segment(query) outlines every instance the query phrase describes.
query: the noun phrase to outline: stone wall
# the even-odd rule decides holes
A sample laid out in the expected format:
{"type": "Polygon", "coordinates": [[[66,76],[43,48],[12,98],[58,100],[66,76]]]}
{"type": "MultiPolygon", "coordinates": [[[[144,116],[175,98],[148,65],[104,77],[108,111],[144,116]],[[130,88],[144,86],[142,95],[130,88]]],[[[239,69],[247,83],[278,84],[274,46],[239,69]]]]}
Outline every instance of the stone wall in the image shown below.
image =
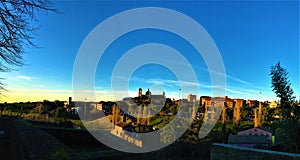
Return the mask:
{"type": "Polygon", "coordinates": [[[111,135],[112,134],[119,137],[120,138],[139,147],[142,148],[143,143],[142,140],[136,138],[130,135],[126,134],[126,132],[122,130],[119,130],[115,129],[111,131],[111,135]]]}
{"type": "Polygon", "coordinates": [[[100,142],[96,139],[86,130],[78,129],[60,128],[42,127],[38,127],[49,134],[53,135],[54,136],[63,143],[69,146],[97,146],[97,148],[106,149],[110,149],[110,148],[100,142]]]}
{"type": "Polygon", "coordinates": [[[69,159],[74,158],[75,153],[62,143],[53,136],[44,132],[27,121],[17,118],[0,118],[0,130],[6,131],[6,135],[0,139],[0,155],[1,160],[19,160],[42,159],[56,159],[62,157],[69,159]]]}
{"type": "Polygon", "coordinates": [[[210,160],[258,160],[300,160],[300,154],[296,154],[290,153],[271,151],[267,150],[255,149],[242,147],[232,146],[234,145],[220,144],[214,143],[212,146],[211,151],[210,160]]]}
{"type": "Polygon", "coordinates": [[[0,130],[5,132],[5,135],[0,137],[0,159],[3,160],[12,160],[23,159],[27,159],[29,158],[25,153],[26,151],[24,147],[20,141],[20,139],[17,133],[15,125],[13,119],[2,119],[1,117],[0,122],[0,130]]]}

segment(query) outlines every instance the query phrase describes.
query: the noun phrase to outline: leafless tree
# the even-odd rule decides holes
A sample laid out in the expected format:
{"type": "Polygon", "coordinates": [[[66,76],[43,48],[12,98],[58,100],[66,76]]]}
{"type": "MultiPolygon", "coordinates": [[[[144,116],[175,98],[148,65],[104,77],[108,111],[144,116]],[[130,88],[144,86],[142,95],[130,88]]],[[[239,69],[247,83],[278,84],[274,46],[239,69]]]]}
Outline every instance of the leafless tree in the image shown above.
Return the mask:
{"type": "MultiPolygon", "coordinates": [[[[7,72],[13,70],[15,66],[20,66],[24,65],[23,57],[24,51],[24,47],[37,47],[37,45],[33,43],[32,39],[36,36],[36,32],[40,27],[37,22],[36,12],[45,11],[57,12],[57,10],[51,6],[50,2],[46,0],[1,0],[0,3],[0,72],[7,72]]],[[[0,90],[4,89],[3,85],[0,81],[0,90]]]]}

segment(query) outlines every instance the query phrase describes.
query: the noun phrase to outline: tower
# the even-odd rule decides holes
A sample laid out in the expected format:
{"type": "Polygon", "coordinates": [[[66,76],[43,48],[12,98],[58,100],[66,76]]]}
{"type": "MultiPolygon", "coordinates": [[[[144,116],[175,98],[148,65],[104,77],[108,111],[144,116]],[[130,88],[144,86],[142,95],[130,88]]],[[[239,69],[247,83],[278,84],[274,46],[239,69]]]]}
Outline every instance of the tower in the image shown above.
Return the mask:
{"type": "Polygon", "coordinates": [[[151,93],[149,89],[149,87],[146,93],[146,95],[150,100],[151,97],[151,93]]]}
{"type": "Polygon", "coordinates": [[[141,97],[142,95],[142,90],[143,89],[139,88],[138,93],[138,97],[141,97]]]}
{"type": "Polygon", "coordinates": [[[72,97],[69,97],[69,104],[73,103],[72,102],[72,97]]]}
{"type": "Polygon", "coordinates": [[[116,105],[113,105],[112,108],[112,122],[114,125],[119,123],[120,115],[119,116],[120,112],[120,108],[116,105]]]}

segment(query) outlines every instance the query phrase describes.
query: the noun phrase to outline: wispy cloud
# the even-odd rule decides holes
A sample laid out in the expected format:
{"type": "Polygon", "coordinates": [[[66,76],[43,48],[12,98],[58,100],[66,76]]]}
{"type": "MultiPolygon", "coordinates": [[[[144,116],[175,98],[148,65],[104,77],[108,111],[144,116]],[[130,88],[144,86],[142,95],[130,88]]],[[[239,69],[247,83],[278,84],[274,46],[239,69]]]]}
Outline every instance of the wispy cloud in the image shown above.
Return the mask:
{"type": "MultiPolygon", "coordinates": [[[[209,89],[214,89],[218,88],[219,89],[223,89],[227,92],[238,94],[249,95],[256,94],[260,92],[260,91],[252,89],[238,88],[234,89],[234,87],[216,86],[203,83],[198,83],[186,81],[181,81],[181,82],[173,80],[163,79],[150,79],[145,82],[152,84],[156,84],[168,86],[173,87],[179,87],[181,83],[182,86],[192,86],[209,89]]],[[[247,83],[246,81],[245,83],[247,83]]]]}
{"type": "Polygon", "coordinates": [[[232,93],[240,94],[249,95],[249,93],[241,90],[235,90],[227,88],[225,88],[226,91],[232,93]]]}
{"type": "Polygon", "coordinates": [[[196,66],[193,65],[193,66],[202,70],[204,70],[208,72],[211,72],[216,74],[225,76],[227,79],[230,79],[239,83],[247,85],[253,85],[253,84],[247,81],[241,79],[237,77],[226,74],[216,71],[212,70],[208,70],[208,69],[204,67],[196,66]]]}
{"type": "Polygon", "coordinates": [[[37,89],[29,88],[11,88],[10,91],[16,93],[32,93],[30,94],[37,93],[47,93],[51,94],[60,93],[72,93],[72,91],[71,90],[55,89],[42,89],[42,87],[40,88],[35,88],[37,89]]]}
{"type": "Polygon", "coordinates": [[[174,80],[160,79],[148,79],[150,80],[146,80],[146,83],[157,85],[161,85],[171,87],[175,87],[179,86],[179,82],[174,80]]]}
{"type": "Polygon", "coordinates": [[[244,89],[245,92],[256,94],[263,93],[266,91],[262,91],[262,88],[261,90],[251,89],[244,89]]]}
{"type": "Polygon", "coordinates": [[[20,76],[15,77],[18,79],[28,80],[26,81],[31,81],[32,79],[33,78],[28,76],[22,75],[20,76]]]}
{"type": "Polygon", "coordinates": [[[230,76],[231,75],[226,75],[227,78],[235,81],[243,84],[250,85],[254,85],[252,83],[245,81],[236,77],[230,76]]]}
{"type": "Polygon", "coordinates": [[[146,80],[146,83],[158,85],[161,85],[171,87],[189,86],[191,87],[195,86],[193,87],[201,86],[201,84],[194,82],[184,81],[180,81],[165,79],[148,79],[150,80],[146,80]]]}
{"type": "Polygon", "coordinates": [[[39,88],[45,88],[45,85],[38,85],[39,88]]]}
{"type": "MultiPolygon", "coordinates": [[[[225,73],[222,73],[217,71],[211,70],[207,70],[209,69],[205,67],[192,64],[188,64],[190,65],[194,68],[203,70],[207,72],[209,72],[220,75],[224,76],[228,79],[232,80],[241,84],[249,85],[253,85],[253,83],[247,81],[239,78],[235,76],[229,75],[225,73]]],[[[180,62],[176,62],[176,64],[181,65],[187,65],[184,63],[180,62]]]]}

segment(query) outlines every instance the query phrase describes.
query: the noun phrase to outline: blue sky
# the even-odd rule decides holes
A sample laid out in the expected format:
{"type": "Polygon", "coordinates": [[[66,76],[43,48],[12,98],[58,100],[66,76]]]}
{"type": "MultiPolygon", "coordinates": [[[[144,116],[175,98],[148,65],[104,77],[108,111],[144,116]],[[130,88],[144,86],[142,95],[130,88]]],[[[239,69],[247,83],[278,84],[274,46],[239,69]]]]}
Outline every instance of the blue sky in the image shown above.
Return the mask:
{"type": "MultiPolygon", "coordinates": [[[[33,101],[46,99],[53,100],[57,99],[65,100],[72,95],[72,75],[74,62],[80,45],[91,30],[106,19],[120,12],[139,7],[162,7],[172,9],[187,15],[201,24],[214,41],[217,46],[222,57],[226,72],[226,95],[235,98],[270,100],[275,100],[277,96],[272,92],[269,73],[270,67],[280,61],[283,67],[287,69],[292,86],[298,99],[300,94],[299,69],[299,2],[295,1],[265,1],[261,2],[255,1],[207,2],[188,1],[184,2],[176,1],[150,1],[146,2],[138,1],[127,1],[123,2],[111,1],[55,1],[54,6],[63,14],[47,13],[38,13],[41,27],[34,41],[41,48],[28,48],[24,56],[26,65],[13,72],[2,74],[9,90],[2,101],[33,101]]],[[[198,84],[189,84],[195,86],[195,91],[190,91],[198,96],[205,95],[211,95],[212,86],[206,64],[191,44],[176,34],[156,29],[145,29],[131,32],[116,39],[104,53],[99,62],[95,76],[95,84],[97,99],[102,100],[112,99],[111,87],[111,76],[114,66],[123,54],[136,46],[147,43],[158,43],[167,45],[176,49],[187,59],[197,75],[198,84]]],[[[165,91],[168,97],[178,98],[178,85],[176,77],[169,69],[163,66],[154,64],[149,64],[139,68],[132,74],[129,86],[129,95],[136,95],[139,87],[144,89],[151,88],[155,94],[165,91]]],[[[185,98],[186,94],[181,96],[185,98]]]]}

